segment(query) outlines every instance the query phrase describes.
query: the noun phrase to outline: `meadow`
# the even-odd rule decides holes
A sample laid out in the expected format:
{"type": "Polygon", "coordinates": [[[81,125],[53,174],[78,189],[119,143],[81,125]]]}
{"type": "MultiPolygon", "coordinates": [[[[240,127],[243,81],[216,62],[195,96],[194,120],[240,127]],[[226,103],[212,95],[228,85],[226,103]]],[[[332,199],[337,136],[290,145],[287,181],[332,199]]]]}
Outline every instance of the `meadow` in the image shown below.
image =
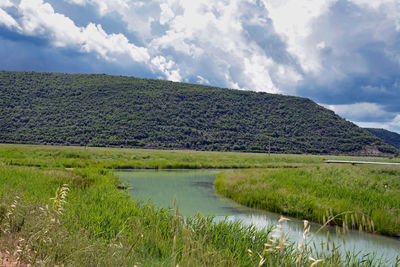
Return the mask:
{"type": "Polygon", "coordinates": [[[320,266],[372,266],[380,264],[379,259],[367,255],[361,260],[354,255],[340,255],[339,251],[331,247],[311,258],[312,248],[307,245],[307,225],[305,229],[304,245],[298,247],[287,243],[279,225],[264,231],[227,221],[213,222],[212,218],[199,215],[189,218],[182,217],[177,206],[161,210],[148,202],[131,200],[126,192],[117,189],[119,182],[113,172],[114,168],[260,168],[252,171],[260,171],[269,168],[273,170],[295,170],[306,167],[313,168],[323,163],[323,156],[276,155],[208,152],[148,150],[18,145],[0,145],[0,254],[24,264],[43,266],[63,265],[68,266],[260,266],[309,266],[313,264],[320,266]]]}

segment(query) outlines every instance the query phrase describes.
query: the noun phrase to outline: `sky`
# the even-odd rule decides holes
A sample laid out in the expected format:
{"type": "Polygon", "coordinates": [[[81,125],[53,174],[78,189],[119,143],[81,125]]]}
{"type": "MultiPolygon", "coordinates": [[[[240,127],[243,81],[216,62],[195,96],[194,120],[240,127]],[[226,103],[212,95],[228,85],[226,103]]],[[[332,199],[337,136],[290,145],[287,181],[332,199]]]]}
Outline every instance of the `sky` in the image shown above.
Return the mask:
{"type": "Polygon", "coordinates": [[[237,89],[258,91],[307,97],[362,127],[383,128],[400,133],[400,0],[147,0],[143,1],[127,0],[0,0],[0,70],[35,71],[73,73],[101,73],[186,82],[237,89]]]}

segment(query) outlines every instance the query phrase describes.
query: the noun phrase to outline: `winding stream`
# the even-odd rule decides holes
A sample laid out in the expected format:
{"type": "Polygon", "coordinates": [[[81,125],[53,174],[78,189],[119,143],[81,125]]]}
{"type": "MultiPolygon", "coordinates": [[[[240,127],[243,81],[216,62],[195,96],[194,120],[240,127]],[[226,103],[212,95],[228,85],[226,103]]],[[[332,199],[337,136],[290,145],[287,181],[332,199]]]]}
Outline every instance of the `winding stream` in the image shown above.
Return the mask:
{"type": "MultiPolygon", "coordinates": [[[[214,190],[213,185],[216,175],[222,170],[164,170],[160,171],[150,170],[136,170],[132,171],[117,171],[116,173],[122,182],[132,187],[129,192],[133,199],[149,199],[158,206],[167,208],[172,206],[173,199],[176,198],[176,202],[180,213],[185,216],[191,216],[197,213],[205,215],[214,215],[217,221],[226,218],[229,220],[240,220],[243,224],[248,225],[252,224],[261,229],[269,225],[275,225],[280,218],[279,214],[257,210],[242,206],[224,197],[217,195],[214,190]]],[[[345,242],[337,237],[334,229],[330,228],[330,236],[335,245],[340,245],[341,250],[357,253],[364,255],[367,253],[376,254],[376,257],[381,257],[389,262],[394,263],[395,258],[400,255],[400,240],[383,236],[354,231],[350,231],[345,238],[345,242]]],[[[292,217],[291,220],[284,223],[283,228],[289,240],[294,241],[299,240],[299,233],[303,233],[303,222],[292,217]]],[[[311,224],[311,240],[318,244],[322,241],[326,241],[327,230],[317,231],[321,226],[317,224],[311,224]]]]}

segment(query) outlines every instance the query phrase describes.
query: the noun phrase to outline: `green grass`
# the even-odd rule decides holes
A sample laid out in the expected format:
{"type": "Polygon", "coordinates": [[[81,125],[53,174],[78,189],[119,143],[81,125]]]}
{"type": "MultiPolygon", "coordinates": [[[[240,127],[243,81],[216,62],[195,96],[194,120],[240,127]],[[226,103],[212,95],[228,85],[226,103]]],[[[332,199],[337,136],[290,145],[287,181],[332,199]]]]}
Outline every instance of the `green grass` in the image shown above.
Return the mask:
{"type": "MultiPolygon", "coordinates": [[[[82,147],[70,146],[48,146],[26,145],[0,144],[0,164],[5,164],[40,167],[57,167],[72,168],[95,167],[114,169],[132,168],[133,169],[161,169],[184,168],[192,169],[205,168],[268,168],[297,167],[306,165],[323,163],[324,159],[357,160],[365,160],[365,158],[344,156],[339,157],[333,156],[274,154],[269,155],[262,153],[216,152],[197,151],[187,150],[161,150],[139,149],[113,148],[82,147]]],[[[393,159],[377,158],[368,158],[369,161],[381,161],[400,162],[400,158],[393,159]]]]}
{"type": "Polygon", "coordinates": [[[326,165],[322,166],[312,166],[293,169],[263,169],[241,170],[219,174],[216,181],[216,190],[226,196],[242,204],[317,222],[324,224],[328,217],[336,216],[330,223],[342,225],[344,223],[349,227],[357,229],[361,227],[365,231],[375,231],[380,234],[392,236],[400,236],[400,167],[394,166],[361,166],[326,165]]]}
{"type": "Polygon", "coordinates": [[[227,223],[213,224],[210,219],[200,217],[188,219],[185,223],[183,217],[163,209],[157,209],[150,203],[132,201],[129,196],[117,190],[115,184],[116,180],[112,173],[104,169],[85,169],[69,171],[58,171],[19,166],[0,166],[0,172],[2,191],[0,199],[2,209],[0,225],[2,244],[8,244],[8,250],[22,250],[21,262],[52,265],[59,264],[87,266],[100,265],[115,266],[119,265],[128,266],[138,265],[140,266],[169,265],[174,261],[185,266],[212,265],[216,262],[224,266],[252,264],[253,260],[246,255],[248,247],[257,251],[257,247],[262,248],[263,241],[267,240],[268,232],[258,232],[253,229],[227,223]],[[68,184],[69,189],[62,216],[57,215],[52,209],[53,203],[50,199],[62,184],[68,184]],[[15,200],[17,200],[15,209],[10,216],[6,216],[15,200]],[[83,186],[81,179],[91,179],[88,186],[83,186]],[[56,224],[50,222],[55,219],[60,221],[56,224]],[[231,235],[223,234],[223,230],[231,235]],[[229,244],[224,243],[229,239],[229,244]],[[257,242],[249,242],[253,239],[257,242]]]}
{"type": "Polygon", "coordinates": [[[97,167],[117,169],[119,168],[148,169],[157,169],[186,168],[190,169],[207,168],[235,168],[296,166],[302,164],[310,164],[323,162],[323,158],[319,156],[310,156],[306,157],[299,155],[274,155],[269,157],[265,154],[255,153],[215,152],[211,152],[184,150],[160,150],[138,149],[108,148],[61,146],[8,145],[0,144],[0,161],[6,164],[42,167],[73,167],[77,168],[88,167],[97,167]]]}
{"type": "MultiPolygon", "coordinates": [[[[192,166],[205,168],[260,167],[293,167],[284,170],[294,170],[302,166],[314,166],[323,160],[321,156],[275,155],[270,157],[260,154],[148,150],[39,146],[13,145],[0,145],[0,252],[9,251],[14,258],[25,264],[52,266],[57,265],[74,266],[177,266],[258,266],[261,260],[266,265],[292,266],[301,253],[303,259],[297,264],[307,266],[314,262],[308,257],[312,251],[305,249],[300,251],[292,244],[286,244],[282,238],[271,240],[271,229],[259,231],[252,227],[245,227],[239,224],[225,221],[215,223],[212,219],[199,216],[184,218],[175,210],[157,209],[151,203],[140,201],[133,201],[125,192],[117,190],[118,180],[111,169],[124,167],[137,168],[172,168],[192,166]],[[68,190],[60,190],[66,183],[68,190]]],[[[317,266],[370,266],[379,265],[379,260],[367,255],[366,261],[362,261],[354,255],[342,258],[337,250],[328,250],[317,256],[324,261],[317,266]]]]}

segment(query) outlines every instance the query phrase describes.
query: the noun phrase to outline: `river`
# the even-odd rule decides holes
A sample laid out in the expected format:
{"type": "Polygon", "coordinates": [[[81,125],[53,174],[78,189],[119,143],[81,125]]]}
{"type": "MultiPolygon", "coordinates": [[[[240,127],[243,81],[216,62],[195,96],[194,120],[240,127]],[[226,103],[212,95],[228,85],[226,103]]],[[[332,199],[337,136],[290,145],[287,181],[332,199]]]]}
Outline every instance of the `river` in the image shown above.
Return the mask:
{"type": "MultiPolygon", "coordinates": [[[[261,229],[272,225],[276,225],[280,217],[278,214],[245,207],[215,193],[213,185],[216,176],[221,170],[136,170],[132,171],[117,171],[116,173],[122,182],[130,186],[129,193],[133,199],[151,200],[157,206],[167,208],[172,206],[174,197],[180,213],[184,216],[192,216],[197,213],[215,216],[216,221],[227,218],[229,220],[240,220],[243,224],[248,225],[252,224],[261,229]]],[[[330,231],[331,240],[335,242],[335,245],[340,245],[341,251],[348,251],[364,255],[368,253],[381,257],[391,263],[393,263],[396,256],[400,255],[400,240],[384,236],[356,231],[351,231],[344,238],[344,243],[342,238],[338,238],[333,227],[316,232],[322,227],[318,224],[311,224],[311,232],[310,237],[312,242],[319,244],[323,241],[326,241],[327,231],[330,231]]],[[[289,240],[295,242],[299,240],[299,233],[303,232],[304,222],[290,217],[290,221],[286,221],[283,225],[284,232],[286,233],[289,240]]]]}

